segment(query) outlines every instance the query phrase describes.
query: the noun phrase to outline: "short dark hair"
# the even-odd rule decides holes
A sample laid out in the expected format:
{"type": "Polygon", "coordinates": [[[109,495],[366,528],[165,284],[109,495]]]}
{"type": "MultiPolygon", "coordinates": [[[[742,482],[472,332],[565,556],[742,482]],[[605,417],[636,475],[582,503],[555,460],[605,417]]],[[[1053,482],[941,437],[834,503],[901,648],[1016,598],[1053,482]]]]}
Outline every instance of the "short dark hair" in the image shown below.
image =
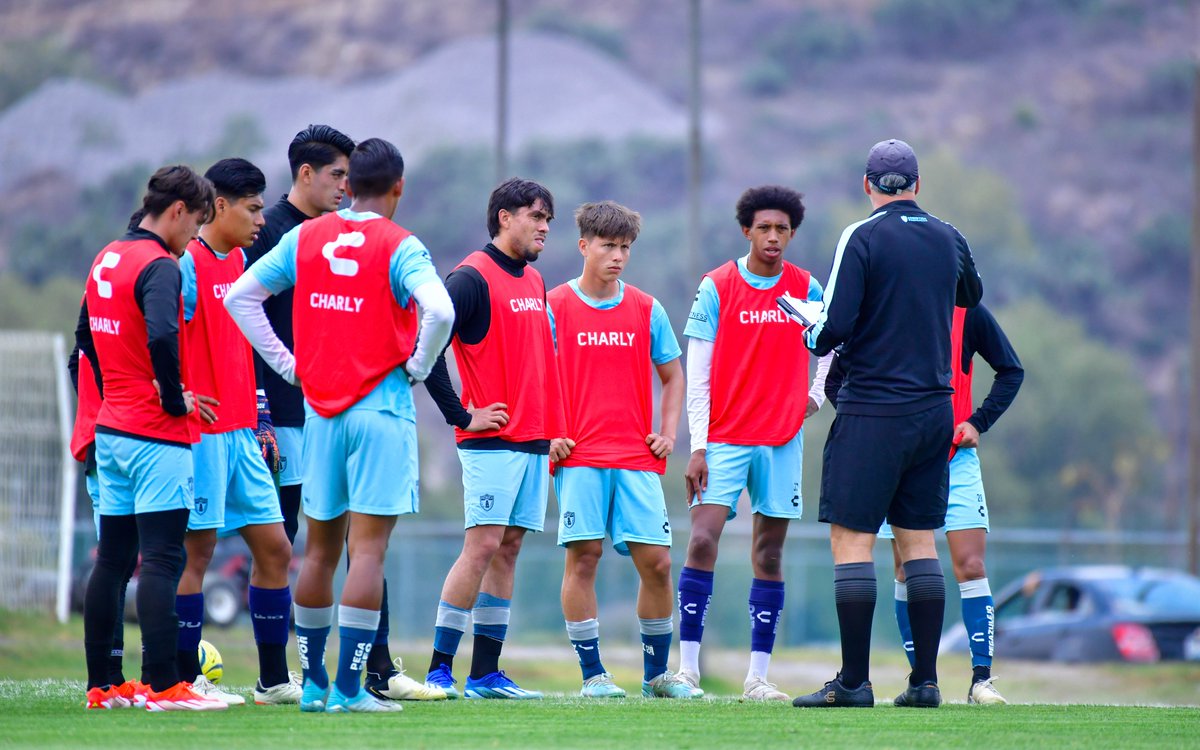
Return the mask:
{"type": "Polygon", "coordinates": [[[736,205],[736,216],[739,223],[743,228],[749,228],[753,223],[755,214],[762,210],[778,210],[788,214],[791,229],[796,229],[803,221],[805,211],[802,194],[786,186],[774,185],[766,185],[748,189],[740,197],[736,205]]]}
{"type": "Polygon", "coordinates": [[[138,223],[146,216],[158,217],[177,201],[182,201],[189,212],[206,211],[206,220],[211,217],[215,195],[215,191],[211,182],[185,164],[160,167],[149,179],[138,223]]]}
{"type": "Polygon", "coordinates": [[[231,201],[262,195],[266,188],[266,179],[262,171],[246,159],[234,157],[220,160],[213,164],[205,173],[205,177],[212,182],[216,195],[231,201]]]}
{"type": "Polygon", "coordinates": [[[397,181],[403,177],[404,163],[400,152],[396,146],[388,141],[378,138],[370,138],[360,143],[353,151],[350,157],[349,187],[355,197],[369,198],[385,195],[397,181]]]}
{"type": "Polygon", "coordinates": [[[341,132],[327,125],[311,125],[297,134],[288,147],[288,158],[293,182],[297,177],[301,166],[308,164],[318,170],[332,163],[341,155],[350,157],[355,147],[354,141],[341,132]]]}
{"type": "Polygon", "coordinates": [[[533,181],[515,177],[507,180],[493,190],[488,203],[487,227],[490,237],[496,237],[499,233],[500,225],[498,214],[500,210],[514,212],[523,207],[530,207],[540,199],[545,207],[550,219],[554,217],[553,197],[548,189],[533,181]]]}
{"type": "Polygon", "coordinates": [[[584,203],[575,210],[575,219],[582,238],[588,240],[598,237],[609,239],[627,239],[631,243],[637,239],[641,225],[641,217],[639,213],[610,200],[600,202],[584,203]]]}

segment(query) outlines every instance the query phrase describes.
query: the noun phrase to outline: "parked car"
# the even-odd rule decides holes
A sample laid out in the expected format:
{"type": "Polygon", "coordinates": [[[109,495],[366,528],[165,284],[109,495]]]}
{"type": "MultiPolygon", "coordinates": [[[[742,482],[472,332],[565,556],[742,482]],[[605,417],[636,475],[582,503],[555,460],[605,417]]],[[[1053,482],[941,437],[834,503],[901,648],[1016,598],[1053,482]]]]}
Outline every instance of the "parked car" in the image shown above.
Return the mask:
{"type": "MultiPolygon", "coordinates": [[[[231,626],[241,613],[247,609],[251,563],[249,550],[240,535],[219,539],[203,582],[205,623],[223,627],[231,626]]],[[[95,548],[75,571],[72,590],[72,605],[78,611],[82,611],[87,582],[95,563],[95,548]]],[[[136,594],[141,560],[127,588],[125,616],[128,621],[136,621],[136,594]]],[[[289,585],[294,589],[303,549],[298,545],[289,567],[289,585]]]]}
{"type": "MultiPolygon", "coordinates": [[[[996,597],[994,642],[996,654],[1005,659],[1052,660],[1062,662],[1200,660],[1200,579],[1176,570],[1119,566],[1066,566],[1033,571],[1002,589],[996,597]]],[[[942,651],[968,652],[967,633],[960,623],[947,631],[942,640],[942,651]]]]}

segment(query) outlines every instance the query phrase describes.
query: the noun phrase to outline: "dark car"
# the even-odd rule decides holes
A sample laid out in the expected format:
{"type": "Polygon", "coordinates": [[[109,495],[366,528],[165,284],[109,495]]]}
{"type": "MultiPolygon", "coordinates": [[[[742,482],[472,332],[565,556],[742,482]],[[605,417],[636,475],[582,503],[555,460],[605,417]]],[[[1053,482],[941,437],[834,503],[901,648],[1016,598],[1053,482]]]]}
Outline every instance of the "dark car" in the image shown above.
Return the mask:
{"type": "MultiPolygon", "coordinates": [[[[994,640],[996,653],[1006,659],[1053,660],[1063,662],[1200,660],[1200,578],[1169,569],[1116,566],[1070,566],[1036,570],[1002,589],[997,595],[994,640]]],[[[941,643],[943,651],[968,651],[966,631],[960,623],[946,632],[941,643]]]]}

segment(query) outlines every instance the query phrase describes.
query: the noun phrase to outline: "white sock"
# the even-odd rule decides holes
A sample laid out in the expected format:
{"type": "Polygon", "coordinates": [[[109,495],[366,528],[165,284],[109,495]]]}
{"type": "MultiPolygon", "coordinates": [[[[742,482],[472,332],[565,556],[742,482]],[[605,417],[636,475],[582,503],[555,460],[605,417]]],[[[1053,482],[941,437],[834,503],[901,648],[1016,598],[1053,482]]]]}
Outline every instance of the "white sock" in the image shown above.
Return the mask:
{"type": "Polygon", "coordinates": [[[700,642],[696,641],[680,641],[680,671],[687,670],[699,674],[699,662],[700,642]]]}
{"type": "Polygon", "coordinates": [[[752,651],[750,657],[750,664],[746,679],[749,680],[752,676],[757,675],[761,677],[765,680],[767,677],[771,656],[769,652],[752,651]]]}

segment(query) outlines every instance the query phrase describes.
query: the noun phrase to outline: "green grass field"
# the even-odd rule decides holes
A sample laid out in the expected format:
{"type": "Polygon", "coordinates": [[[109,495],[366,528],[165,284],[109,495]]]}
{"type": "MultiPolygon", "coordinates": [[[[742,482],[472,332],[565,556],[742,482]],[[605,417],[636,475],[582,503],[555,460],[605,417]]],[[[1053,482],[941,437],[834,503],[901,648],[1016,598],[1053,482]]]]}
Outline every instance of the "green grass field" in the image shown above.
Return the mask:
{"type": "MultiPolygon", "coordinates": [[[[752,704],[736,701],[746,656],[739,652],[715,652],[706,661],[705,687],[713,698],[688,703],[631,698],[600,702],[569,697],[578,687],[578,675],[566,643],[513,646],[504,661],[521,683],[552,692],[543,702],[456,701],[430,704],[406,703],[402,714],[334,716],[301,714],[295,707],[239,707],[215,714],[153,714],[137,711],[83,711],[81,624],[76,619],[63,627],[41,616],[0,613],[0,747],[240,748],[269,749],[370,747],[431,748],[542,748],[664,746],[675,748],[744,747],[977,747],[988,748],[1143,747],[1174,748],[1195,746],[1200,736],[1200,667],[1194,665],[1063,667],[1059,665],[1006,664],[1002,688],[1018,705],[985,708],[964,705],[966,663],[954,656],[942,659],[943,685],[948,704],[935,710],[894,709],[889,701],[901,686],[906,665],[901,655],[880,653],[873,674],[878,704],[874,710],[799,710],[784,704],[752,704]],[[1183,704],[1172,707],[1104,704],[1183,704]]],[[[792,693],[816,689],[836,668],[837,653],[821,649],[779,653],[771,676],[792,693]]],[[[223,685],[248,695],[256,667],[247,627],[207,633],[221,648],[227,668],[223,685]]],[[[606,649],[606,664],[633,696],[639,683],[637,649],[626,647],[606,649]]],[[[402,644],[395,652],[410,656],[413,674],[423,670],[426,645],[402,644]]],[[[129,626],[133,644],[127,648],[136,654],[136,626],[129,626]]]]}

